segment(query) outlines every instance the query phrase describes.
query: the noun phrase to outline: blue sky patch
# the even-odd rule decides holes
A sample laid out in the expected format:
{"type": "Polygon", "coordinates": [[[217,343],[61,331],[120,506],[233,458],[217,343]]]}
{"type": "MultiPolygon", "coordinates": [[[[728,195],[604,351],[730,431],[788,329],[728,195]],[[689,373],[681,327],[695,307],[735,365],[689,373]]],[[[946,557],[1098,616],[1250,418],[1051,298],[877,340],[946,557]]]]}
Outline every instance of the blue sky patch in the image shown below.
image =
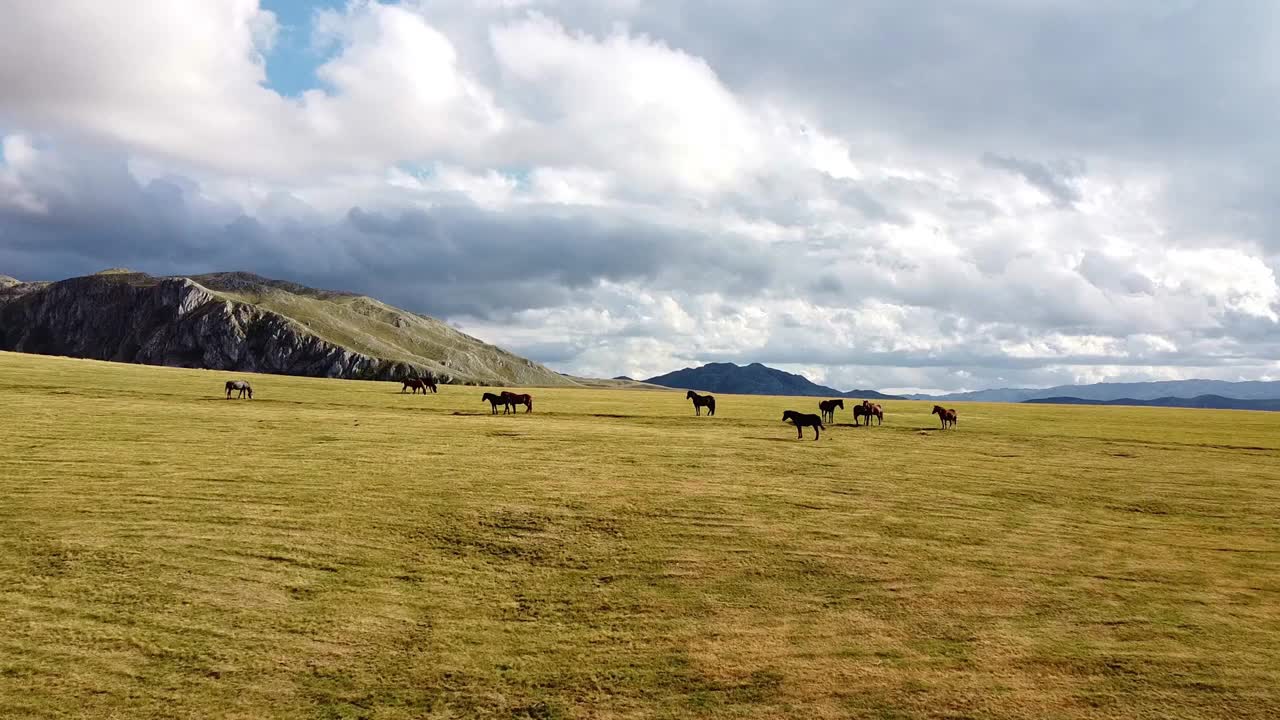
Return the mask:
{"type": "Polygon", "coordinates": [[[336,52],[336,47],[322,51],[313,47],[311,40],[314,14],[319,10],[343,8],[345,0],[262,0],[262,7],[274,13],[279,27],[274,47],[266,58],[267,86],[283,95],[298,98],[304,91],[320,86],[314,71],[336,52]]]}

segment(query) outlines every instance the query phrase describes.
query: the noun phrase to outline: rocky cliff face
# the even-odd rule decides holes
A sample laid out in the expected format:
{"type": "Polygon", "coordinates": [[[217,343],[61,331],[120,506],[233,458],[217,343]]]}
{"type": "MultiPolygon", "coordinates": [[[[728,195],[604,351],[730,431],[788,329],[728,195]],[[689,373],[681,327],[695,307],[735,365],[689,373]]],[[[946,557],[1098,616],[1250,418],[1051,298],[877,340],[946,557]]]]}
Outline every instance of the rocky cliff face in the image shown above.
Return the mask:
{"type": "MultiPolygon", "coordinates": [[[[384,357],[355,350],[318,333],[294,318],[210,289],[188,277],[156,278],[142,274],[114,272],[44,284],[0,282],[0,349],[124,362],[322,377],[390,380],[432,372],[447,382],[538,385],[565,385],[573,382],[548,369],[452,330],[449,347],[440,346],[439,357],[384,357]]],[[[270,293],[276,302],[306,291],[312,317],[326,293],[264,279],[254,286],[249,275],[236,275],[240,282],[256,292],[270,293]]],[[[425,323],[437,321],[405,313],[425,323]]],[[[387,336],[387,327],[370,328],[387,336]]],[[[413,346],[424,353],[422,340],[413,346]]],[[[413,333],[413,327],[392,332],[413,333]]]]}

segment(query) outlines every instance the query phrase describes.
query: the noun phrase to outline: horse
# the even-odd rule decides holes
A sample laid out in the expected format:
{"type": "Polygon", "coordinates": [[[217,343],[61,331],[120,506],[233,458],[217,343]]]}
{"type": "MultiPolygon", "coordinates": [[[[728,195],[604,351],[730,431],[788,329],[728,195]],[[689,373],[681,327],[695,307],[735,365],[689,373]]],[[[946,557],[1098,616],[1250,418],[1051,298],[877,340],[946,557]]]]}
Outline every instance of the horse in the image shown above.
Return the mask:
{"type": "Polygon", "coordinates": [[[491,405],[491,414],[497,414],[497,407],[500,405],[504,406],[504,415],[509,405],[506,398],[502,395],[498,395],[487,392],[482,395],[482,402],[489,402],[491,405]]]}
{"type": "Polygon", "coordinates": [[[946,429],[949,425],[953,427],[957,424],[957,411],[954,409],[946,409],[935,404],[931,413],[939,416],[942,425],[942,429],[946,429]]]}
{"type": "Polygon", "coordinates": [[[812,427],[815,432],[815,442],[819,439],[819,430],[825,428],[819,415],[809,414],[803,414],[797,411],[792,410],[788,410],[783,412],[782,421],[785,422],[789,420],[793,422],[797,430],[797,439],[803,439],[803,427],[812,427]]]}
{"type": "Polygon", "coordinates": [[[877,420],[877,425],[883,425],[883,410],[881,405],[877,403],[869,403],[864,400],[864,405],[868,411],[867,418],[867,424],[870,425],[870,419],[874,416],[877,420]]]}
{"type": "Polygon", "coordinates": [[[532,412],[533,401],[531,394],[519,394],[503,391],[501,396],[506,404],[506,409],[514,413],[514,407],[518,405],[526,405],[526,413],[532,412]]]}
{"type": "Polygon", "coordinates": [[[427,382],[420,378],[410,378],[402,380],[402,394],[407,389],[412,388],[413,394],[417,394],[420,389],[425,395],[429,387],[434,387],[434,385],[428,385],[427,382]]]}
{"type": "Polygon", "coordinates": [[[872,411],[869,405],[865,400],[864,402],[853,406],[853,411],[855,426],[859,426],[859,418],[866,417],[868,427],[870,424],[870,419],[872,415],[872,411]]]}
{"type": "Polygon", "coordinates": [[[244,398],[247,392],[248,399],[252,400],[253,396],[252,388],[248,382],[241,380],[230,380],[225,383],[226,398],[231,400],[231,395],[233,391],[238,391],[237,399],[244,398]]]}
{"type": "Polygon", "coordinates": [[[835,422],[834,413],[836,408],[844,409],[843,399],[822,400],[818,404],[824,421],[835,422]]]}
{"type": "Polygon", "coordinates": [[[687,391],[686,399],[692,400],[696,415],[700,416],[702,407],[707,407],[709,411],[709,416],[715,416],[715,397],[711,395],[701,395],[691,390],[687,391]]]}
{"type": "Polygon", "coordinates": [[[883,423],[883,408],[878,404],[863,400],[860,404],[853,406],[853,412],[855,421],[855,425],[859,425],[858,418],[865,417],[868,428],[872,417],[877,418],[879,424],[883,423]]]}

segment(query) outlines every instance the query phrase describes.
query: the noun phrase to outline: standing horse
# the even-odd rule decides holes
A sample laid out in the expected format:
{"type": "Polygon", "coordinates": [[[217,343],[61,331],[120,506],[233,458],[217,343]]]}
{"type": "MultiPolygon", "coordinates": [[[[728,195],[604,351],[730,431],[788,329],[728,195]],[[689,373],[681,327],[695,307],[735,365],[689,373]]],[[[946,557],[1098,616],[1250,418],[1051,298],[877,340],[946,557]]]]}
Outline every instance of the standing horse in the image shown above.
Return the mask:
{"type": "Polygon", "coordinates": [[[412,388],[413,394],[417,394],[420,389],[425,395],[429,387],[423,379],[417,378],[409,378],[402,380],[402,393],[406,390],[404,389],[412,388]]]}
{"type": "Polygon", "coordinates": [[[700,416],[702,407],[707,407],[709,411],[709,416],[714,416],[716,404],[714,396],[710,395],[701,395],[691,390],[687,391],[686,399],[692,400],[696,415],[700,416]]]}
{"type": "Polygon", "coordinates": [[[946,409],[935,404],[931,413],[939,416],[942,425],[942,429],[946,429],[949,425],[955,427],[957,420],[957,413],[955,409],[946,409]]]}
{"type": "Polygon", "coordinates": [[[491,414],[497,414],[497,407],[500,405],[504,406],[504,415],[509,404],[504,396],[487,392],[482,395],[482,402],[489,402],[491,405],[491,414]]]}
{"type": "Polygon", "coordinates": [[[504,391],[500,394],[506,404],[506,409],[514,413],[516,405],[526,405],[526,413],[532,412],[533,401],[531,394],[518,394],[504,391]]]}
{"type": "Polygon", "coordinates": [[[241,380],[234,380],[225,382],[226,398],[230,399],[233,391],[238,391],[237,399],[244,398],[247,392],[248,399],[252,400],[253,396],[252,388],[248,382],[241,380]]]}
{"type": "Polygon", "coordinates": [[[844,409],[843,399],[822,400],[818,404],[824,421],[835,422],[834,413],[836,408],[844,409]]]}
{"type": "Polygon", "coordinates": [[[819,439],[819,430],[825,428],[819,415],[809,414],[803,414],[793,410],[788,410],[783,412],[782,421],[785,422],[789,420],[793,422],[797,430],[797,439],[803,439],[803,427],[813,427],[815,434],[815,442],[819,439]]]}
{"type": "Polygon", "coordinates": [[[865,400],[864,402],[868,411],[867,421],[868,427],[872,417],[876,417],[878,426],[883,424],[883,410],[881,405],[877,403],[867,403],[865,400]]]}
{"type": "Polygon", "coordinates": [[[853,406],[853,411],[855,426],[859,426],[859,418],[866,417],[868,427],[870,424],[870,420],[872,413],[868,401],[864,401],[860,404],[853,406]]]}

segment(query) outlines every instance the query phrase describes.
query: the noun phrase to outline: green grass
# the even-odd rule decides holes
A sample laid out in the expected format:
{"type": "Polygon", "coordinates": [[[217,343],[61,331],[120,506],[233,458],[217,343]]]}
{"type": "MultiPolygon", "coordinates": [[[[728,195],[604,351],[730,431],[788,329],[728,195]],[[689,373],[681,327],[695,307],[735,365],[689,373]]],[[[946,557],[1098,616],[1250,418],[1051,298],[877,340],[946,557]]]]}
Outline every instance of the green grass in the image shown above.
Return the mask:
{"type": "Polygon", "coordinates": [[[955,432],[939,433],[924,404],[889,401],[883,428],[835,427],[816,444],[778,421],[783,408],[811,409],[813,399],[720,396],[718,418],[695,418],[682,392],[534,389],[536,414],[490,417],[477,389],[445,386],[434,396],[400,395],[398,384],[254,376],[256,401],[225,401],[221,384],[230,374],[0,354],[0,716],[42,718],[762,718],[1266,718],[1280,707],[1280,413],[964,404],[955,432]]]}

